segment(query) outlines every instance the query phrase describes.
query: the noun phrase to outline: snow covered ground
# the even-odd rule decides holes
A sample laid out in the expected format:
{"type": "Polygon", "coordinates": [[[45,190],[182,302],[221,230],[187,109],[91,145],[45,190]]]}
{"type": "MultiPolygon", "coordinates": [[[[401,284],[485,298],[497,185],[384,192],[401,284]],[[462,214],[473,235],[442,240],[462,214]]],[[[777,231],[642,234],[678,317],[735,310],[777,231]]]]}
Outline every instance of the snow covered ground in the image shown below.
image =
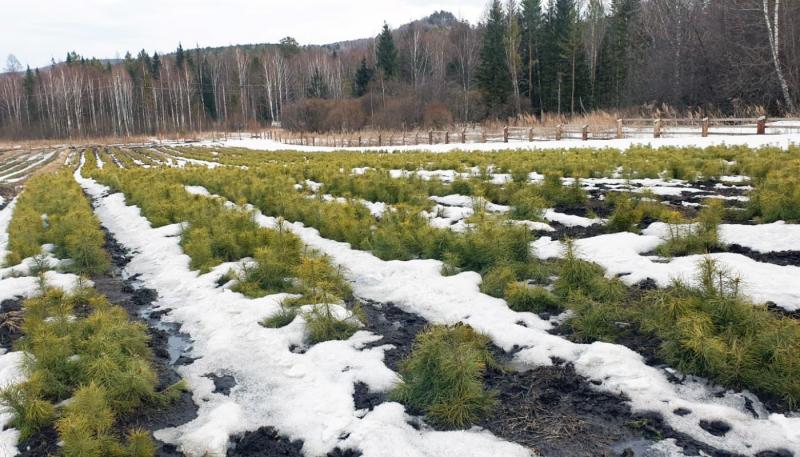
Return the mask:
{"type": "MultiPolygon", "coordinates": [[[[575,240],[576,254],[581,258],[598,264],[604,268],[608,277],[619,276],[627,285],[633,285],[649,278],[655,280],[659,287],[666,287],[677,279],[694,285],[699,268],[699,264],[705,256],[695,255],[666,259],[655,256],[642,255],[656,249],[665,240],[659,236],[645,235],[623,232],[575,240]]],[[[741,278],[741,288],[743,293],[759,303],[771,302],[790,312],[800,309],[800,267],[792,266],[781,266],[773,264],[758,262],[740,254],[728,253],[714,253],[708,255],[717,261],[720,267],[741,278]]],[[[564,256],[564,244],[544,236],[531,244],[534,254],[543,259],[564,256]]]]}
{"type": "MultiPolygon", "coordinates": [[[[429,198],[438,204],[429,212],[422,214],[430,220],[433,226],[443,228],[450,228],[457,231],[463,231],[468,226],[463,221],[473,215],[475,206],[482,207],[490,213],[507,213],[512,209],[508,206],[495,204],[476,197],[454,194],[445,196],[433,196],[429,198]]],[[[588,227],[606,222],[602,219],[589,218],[561,213],[551,209],[545,209],[542,214],[543,219],[569,227],[588,227]]],[[[546,224],[528,221],[513,221],[511,222],[529,226],[534,230],[553,231],[553,228],[546,224]]]]}
{"type": "Polygon", "coordinates": [[[39,167],[53,158],[59,151],[52,151],[45,153],[39,153],[30,155],[25,161],[26,165],[22,168],[14,167],[13,169],[6,172],[0,177],[0,182],[11,183],[16,183],[26,178],[29,172],[39,167]]]}
{"type": "Polygon", "coordinates": [[[445,152],[461,150],[466,151],[531,150],[561,149],[566,148],[584,148],[601,149],[605,148],[626,149],[636,145],[648,145],[653,147],[672,146],[681,146],[704,147],[719,145],[745,145],[753,147],[772,146],[786,149],[791,145],[800,143],[800,133],[788,133],[789,134],[751,135],[716,135],[705,138],[690,136],[670,138],[635,138],[583,141],[575,139],[567,139],[559,141],[538,141],[530,142],[447,144],[408,146],[341,148],[289,145],[266,139],[231,139],[224,141],[205,141],[198,143],[188,143],[184,146],[233,147],[265,151],[276,151],[287,150],[307,152],[328,152],[341,150],[360,151],[383,151],[392,152],[415,151],[445,152]]]}
{"type": "MultiPolygon", "coordinates": [[[[25,378],[21,368],[23,363],[24,355],[21,351],[0,354],[0,389],[4,389],[12,385],[22,382],[25,378]]],[[[0,406],[0,456],[7,457],[12,457],[18,454],[17,444],[20,433],[19,431],[10,426],[14,417],[12,412],[6,407],[0,406]]]]}
{"type": "MultiPolygon", "coordinates": [[[[727,392],[721,395],[700,379],[691,378],[682,384],[669,383],[665,370],[647,366],[641,356],[623,346],[598,342],[589,345],[577,344],[546,332],[552,325],[533,314],[512,312],[503,300],[490,297],[479,291],[480,277],[477,273],[467,272],[447,277],[441,275],[442,263],[435,260],[383,261],[364,251],[353,250],[348,244],[322,238],[315,229],[296,223],[286,225],[308,245],[326,254],[344,268],[357,296],[383,303],[391,303],[434,323],[444,324],[465,323],[490,336],[495,344],[507,351],[522,348],[515,356],[515,365],[522,370],[539,365],[551,365],[553,356],[572,362],[579,373],[597,383],[597,389],[629,396],[632,410],[659,412],[670,426],[699,440],[720,449],[748,454],[771,448],[784,448],[800,452],[800,419],[767,413],[755,397],[747,393],[727,392]],[[701,420],[722,420],[733,428],[723,437],[714,436],[699,426],[701,420]],[[686,408],[692,412],[683,417],[672,412],[678,408],[686,408]],[[757,418],[745,406],[754,401],[757,418]]],[[[277,220],[257,213],[256,220],[265,227],[276,227],[277,220]]]]}
{"type": "MultiPolygon", "coordinates": [[[[757,252],[764,253],[795,251],[800,251],[800,224],[788,224],[782,221],[768,224],[749,225],[729,224],[721,224],[719,228],[720,241],[727,245],[737,244],[757,252]]],[[[666,240],[670,238],[670,225],[662,222],[656,222],[647,227],[641,234],[653,236],[666,240]]],[[[680,231],[690,230],[691,225],[682,225],[674,228],[680,231]]]]}
{"type": "Polygon", "coordinates": [[[216,282],[232,265],[223,265],[202,276],[189,270],[189,258],[182,253],[179,244],[180,225],[152,229],[136,207],[126,206],[122,194],[104,196],[108,189],[76,174],[76,178],[95,200],[100,220],[122,244],[135,252],[126,272],[139,275],[143,283],[159,292],[158,307],[174,310],[165,318],[181,324],[181,331],[190,335],[194,343],[190,356],[198,359],[181,369],[193,391],[195,402],[200,406],[198,418],[182,426],[156,432],[157,438],[176,444],[189,455],[224,455],[230,436],[265,426],[274,426],[286,437],[304,440],[304,453],[309,456],[323,455],[338,446],[361,450],[364,456],[398,457],[417,456],[530,456],[529,451],[517,445],[499,440],[487,432],[479,430],[440,432],[424,427],[418,430],[409,425],[410,418],[399,403],[385,403],[370,411],[357,411],[353,403],[354,383],[363,382],[376,392],[386,391],[396,383],[396,375],[383,364],[384,347],[365,349],[365,345],[381,338],[363,330],[346,341],[331,341],[313,346],[304,353],[292,352],[292,346],[303,346],[304,328],[301,317],[283,329],[266,329],[258,322],[277,311],[285,294],[252,300],[234,292],[216,287],[216,282]],[[238,384],[228,396],[214,392],[213,382],[205,376],[210,373],[232,375],[238,384]]]}

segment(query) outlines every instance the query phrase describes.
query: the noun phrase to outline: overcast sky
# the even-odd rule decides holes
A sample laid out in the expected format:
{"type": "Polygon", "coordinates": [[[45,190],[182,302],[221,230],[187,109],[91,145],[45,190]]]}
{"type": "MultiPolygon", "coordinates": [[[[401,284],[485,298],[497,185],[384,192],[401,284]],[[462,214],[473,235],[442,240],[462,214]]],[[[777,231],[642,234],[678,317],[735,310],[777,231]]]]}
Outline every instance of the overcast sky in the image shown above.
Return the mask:
{"type": "Polygon", "coordinates": [[[13,53],[22,64],[33,67],[47,65],[51,59],[63,60],[68,52],[73,50],[86,57],[111,58],[123,56],[127,50],[135,54],[140,50],[172,52],[180,41],[185,47],[274,42],[285,36],[293,36],[302,44],[321,44],[377,35],[384,20],[394,27],[443,9],[474,23],[483,15],[488,0],[78,0],[4,0],[0,6],[3,21],[0,25],[0,65],[4,70],[6,57],[13,53]]]}

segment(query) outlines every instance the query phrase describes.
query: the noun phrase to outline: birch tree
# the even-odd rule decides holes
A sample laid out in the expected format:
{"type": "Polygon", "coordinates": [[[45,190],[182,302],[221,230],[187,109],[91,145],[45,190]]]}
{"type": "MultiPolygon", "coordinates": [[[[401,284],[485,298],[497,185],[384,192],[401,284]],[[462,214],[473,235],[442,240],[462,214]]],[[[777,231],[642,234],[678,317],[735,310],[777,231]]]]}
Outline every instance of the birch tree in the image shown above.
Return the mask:
{"type": "Polygon", "coordinates": [[[776,76],[780,85],[787,111],[791,113],[796,112],[795,107],[784,73],[780,58],[781,46],[781,24],[780,20],[781,0],[774,0],[774,5],[772,13],[770,15],[770,0],[763,0],[763,11],[767,29],[772,59],[775,70],[776,76]]]}

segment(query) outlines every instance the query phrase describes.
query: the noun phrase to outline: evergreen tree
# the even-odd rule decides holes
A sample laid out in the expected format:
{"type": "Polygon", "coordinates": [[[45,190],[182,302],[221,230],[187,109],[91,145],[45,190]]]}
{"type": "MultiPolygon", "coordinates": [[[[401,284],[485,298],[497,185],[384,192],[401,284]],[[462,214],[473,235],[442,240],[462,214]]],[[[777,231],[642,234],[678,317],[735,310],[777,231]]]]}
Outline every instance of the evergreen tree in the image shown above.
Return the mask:
{"type": "Polygon", "coordinates": [[[360,65],[355,75],[353,87],[353,92],[356,97],[360,97],[366,94],[370,83],[374,78],[374,69],[370,68],[365,57],[363,57],[360,65]]]}
{"type": "Polygon", "coordinates": [[[324,78],[319,68],[320,67],[315,66],[309,83],[309,86],[306,92],[307,97],[312,98],[327,98],[329,95],[329,90],[324,78]]]}
{"type": "Polygon", "coordinates": [[[137,57],[138,62],[141,68],[142,75],[149,74],[152,70],[152,63],[151,59],[146,50],[142,49],[137,57]]]}
{"type": "Polygon", "coordinates": [[[185,55],[184,50],[181,43],[180,42],[176,51],[175,56],[176,66],[180,69],[182,69],[184,65],[185,59],[185,55]]]}
{"type": "Polygon", "coordinates": [[[210,66],[207,59],[204,58],[201,65],[201,98],[206,114],[213,120],[217,120],[218,115],[214,93],[214,88],[210,70],[210,66]]]}
{"type": "Polygon", "coordinates": [[[38,120],[38,113],[36,110],[36,103],[34,103],[34,95],[36,83],[36,79],[38,75],[38,68],[35,76],[33,71],[27,66],[23,83],[23,91],[24,91],[26,107],[28,119],[28,124],[37,120],[38,120]]]}
{"type": "Polygon", "coordinates": [[[152,58],[151,67],[151,72],[153,79],[158,80],[160,76],[161,62],[158,52],[155,52],[152,58]]]}
{"type": "Polygon", "coordinates": [[[542,87],[544,107],[546,111],[554,111],[560,114],[580,108],[584,100],[588,101],[591,91],[585,52],[581,37],[582,32],[575,0],[556,0],[551,3],[547,13],[545,28],[545,42],[542,48],[542,87]]]}
{"type": "Polygon", "coordinates": [[[640,0],[613,0],[611,6],[611,17],[608,31],[603,42],[597,76],[601,104],[608,106],[618,107],[622,104],[628,75],[631,69],[633,51],[635,47],[634,34],[634,25],[639,12],[640,0]]]}
{"type": "Polygon", "coordinates": [[[512,91],[512,85],[505,52],[505,40],[506,28],[505,17],[499,0],[493,0],[487,21],[483,44],[480,54],[480,62],[477,73],[478,85],[482,92],[486,106],[492,114],[500,114],[499,111],[505,110],[508,98],[512,91]]]}
{"type": "Polygon", "coordinates": [[[529,98],[531,108],[535,111],[541,110],[541,105],[540,54],[540,49],[542,42],[543,23],[544,19],[541,7],[541,0],[523,0],[521,4],[522,50],[523,70],[521,74],[521,84],[522,94],[529,98]]]}
{"type": "Polygon", "coordinates": [[[561,57],[566,64],[567,70],[566,81],[569,85],[562,94],[564,110],[568,107],[571,114],[575,114],[578,110],[585,111],[586,103],[590,104],[591,94],[591,83],[584,45],[582,25],[580,21],[576,19],[570,22],[566,40],[561,45],[561,57]]]}
{"type": "Polygon", "coordinates": [[[288,59],[299,53],[300,53],[300,46],[296,39],[292,37],[288,36],[281,39],[279,43],[279,48],[283,57],[288,59]]]}
{"type": "Polygon", "coordinates": [[[75,63],[79,63],[81,59],[81,57],[74,51],[68,52],[66,60],[67,65],[71,65],[75,63]]]}
{"type": "Polygon", "coordinates": [[[398,54],[391,31],[386,23],[384,23],[383,29],[379,36],[376,50],[377,64],[377,68],[382,71],[385,78],[390,80],[397,76],[399,72],[398,54]]]}

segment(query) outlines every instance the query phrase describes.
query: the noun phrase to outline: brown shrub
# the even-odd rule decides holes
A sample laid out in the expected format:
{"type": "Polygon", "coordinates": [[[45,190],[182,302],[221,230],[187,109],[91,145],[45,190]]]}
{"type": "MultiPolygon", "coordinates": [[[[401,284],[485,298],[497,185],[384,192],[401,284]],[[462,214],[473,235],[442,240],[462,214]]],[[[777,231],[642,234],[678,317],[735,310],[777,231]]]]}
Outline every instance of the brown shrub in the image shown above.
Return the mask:
{"type": "Polygon", "coordinates": [[[324,127],[326,131],[354,131],[362,129],[366,124],[367,120],[367,116],[361,103],[357,100],[340,100],[332,102],[325,118],[325,122],[324,127]]]}
{"type": "Polygon", "coordinates": [[[324,127],[323,122],[327,117],[329,108],[327,101],[320,99],[302,99],[285,107],[282,114],[282,127],[291,131],[304,132],[322,132],[324,127]]]}
{"type": "Polygon", "coordinates": [[[385,107],[380,99],[376,97],[375,104],[375,114],[373,120],[374,127],[383,129],[394,130],[400,130],[413,127],[418,121],[416,113],[416,103],[413,97],[395,97],[389,98],[387,95],[385,107]]]}
{"type": "Polygon", "coordinates": [[[444,104],[440,102],[434,102],[427,105],[423,113],[423,124],[426,128],[443,129],[447,127],[453,123],[453,116],[449,108],[444,104]]]}

